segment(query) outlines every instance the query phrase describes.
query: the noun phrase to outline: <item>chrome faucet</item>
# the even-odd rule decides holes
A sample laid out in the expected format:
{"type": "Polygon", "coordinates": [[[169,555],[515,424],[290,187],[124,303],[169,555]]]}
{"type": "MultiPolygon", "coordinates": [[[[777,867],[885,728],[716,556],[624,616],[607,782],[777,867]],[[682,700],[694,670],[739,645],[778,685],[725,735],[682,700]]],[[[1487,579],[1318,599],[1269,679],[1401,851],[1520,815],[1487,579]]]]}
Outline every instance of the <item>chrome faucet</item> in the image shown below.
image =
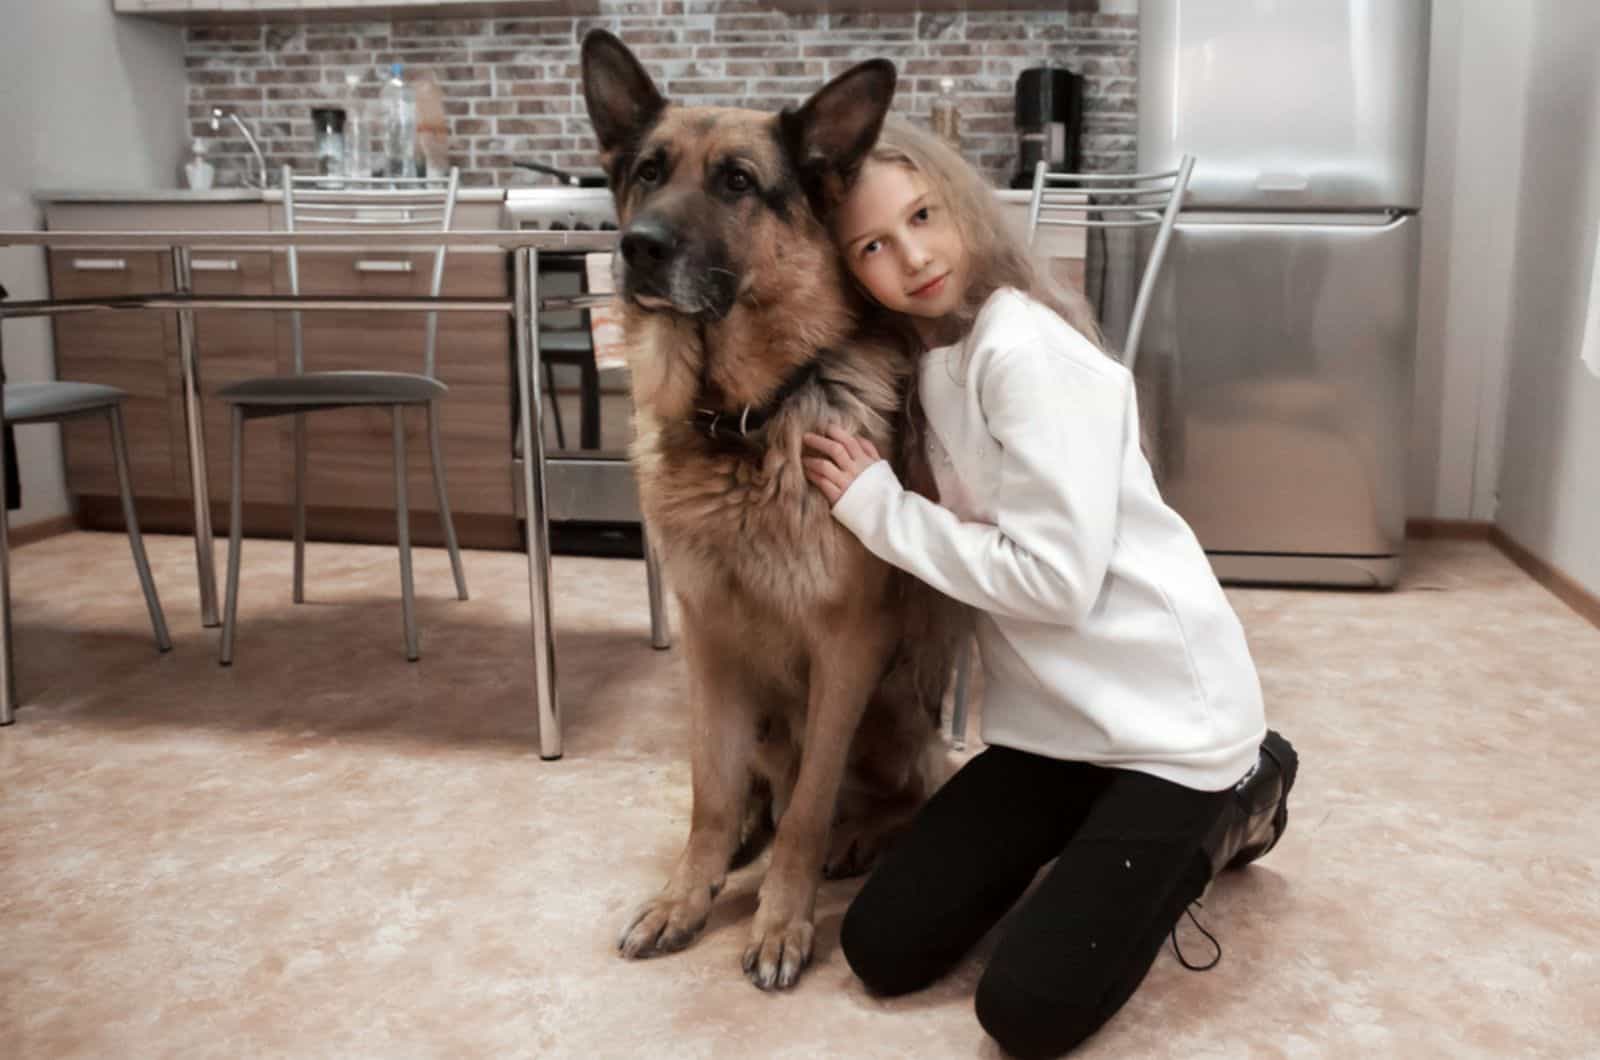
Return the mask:
{"type": "Polygon", "coordinates": [[[253,153],[257,167],[258,176],[252,186],[264,189],[267,187],[267,171],[264,158],[256,140],[244,122],[233,111],[226,111],[219,107],[212,107],[210,118],[210,127],[213,132],[220,132],[223,120],[229,120],[235,125],[247,142],[253,153]]]}

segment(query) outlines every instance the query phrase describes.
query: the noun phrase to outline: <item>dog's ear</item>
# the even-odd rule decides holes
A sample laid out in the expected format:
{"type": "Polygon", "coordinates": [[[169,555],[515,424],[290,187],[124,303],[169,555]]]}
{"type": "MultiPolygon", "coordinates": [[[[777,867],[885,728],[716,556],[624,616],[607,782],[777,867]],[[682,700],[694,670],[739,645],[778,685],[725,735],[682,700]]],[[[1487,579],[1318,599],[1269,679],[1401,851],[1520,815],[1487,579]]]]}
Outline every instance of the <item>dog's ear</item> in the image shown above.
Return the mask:
{"type": "Polygon", "coordinates": [[[602,152],[609,155],[633,141],[639,133],[655,121],[666,106],[666,101],[638,60],[617,37],[602,29],[593,29],[585,36],[581,50],[582,83],[588,112],[602,152]]]}
{"type": "Polygon", "coordinates": [[[823,86],[797,110],[786,109],[779,118],[785,145],[815,207],[820,205],[818,195],[847,187],[875,142],[892,101],[896,83],[895,67],[887,59],[875,59],[856,65],[823,86]]]}

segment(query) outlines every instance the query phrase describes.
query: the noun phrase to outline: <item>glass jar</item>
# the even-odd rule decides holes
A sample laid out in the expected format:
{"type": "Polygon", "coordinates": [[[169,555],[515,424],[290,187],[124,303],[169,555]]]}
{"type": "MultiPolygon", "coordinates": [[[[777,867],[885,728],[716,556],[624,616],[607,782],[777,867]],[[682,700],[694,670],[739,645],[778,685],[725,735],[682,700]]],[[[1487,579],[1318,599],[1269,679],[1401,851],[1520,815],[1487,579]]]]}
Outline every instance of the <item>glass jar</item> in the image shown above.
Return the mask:
{"type": "Polygon", "coordinates": [[[338,177],[346,174],[346,152],[344,132],[345,111],[335,108],[314,108],[312,112],[317,170],[318,175],[326,177],[338,177]]]}

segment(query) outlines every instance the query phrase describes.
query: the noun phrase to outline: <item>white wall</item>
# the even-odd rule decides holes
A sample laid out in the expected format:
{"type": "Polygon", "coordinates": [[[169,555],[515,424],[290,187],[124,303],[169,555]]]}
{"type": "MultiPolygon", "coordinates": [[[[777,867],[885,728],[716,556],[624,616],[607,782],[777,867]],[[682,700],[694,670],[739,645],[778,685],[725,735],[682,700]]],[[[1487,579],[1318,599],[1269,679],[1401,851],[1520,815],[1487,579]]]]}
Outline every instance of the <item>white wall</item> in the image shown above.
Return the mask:
{"type": "Polygon", "coordinates": [[[1408,513],[1417,518],[1492,520],[1511,299],[1512,262],[1516,241],[1516,200],[1524,166],[1523,139],[1534,15],[1539,6],[1566,0],[1434,0],[1427,133],[1417,365],[1408,513]]]}
{"type": "Polygon", "coordinates": [[[1533,21],[1525,130],[1520,142],[1506,146],[1521,155],[1523,170],[1516,207],[1516,243],[1511,277],[1505,415],[1499,467],[1497,525],[1519,544],[1600,595],[1600,380],[1579,363],[1579,350],[1600,227],[1600,5],[1590,0],[1540,0],[1533,21]]]}
{"type": "MultiPolygon", "coordinates": [[[[32,195],[36,189],[69,187],[142,188],[175,185],[186,141],[186,92],[180,29],[147,20],[114,16],[109,0],[0,0],[0,163],[0,229],[22,229],[42,227],[32,195]]],[[[16,527],[63,514],[69,510],[57,427],[36,426],[17,429],[24,507],[11,518],[16,527]]],[[[49,325],[39,319],[5,323],[4,343],[7,378],[16,382],[54,377],[49,325]]],[[[42,298],[49,292],[41,252],[32,249],[0,248],[0,278],[14,299],[42,298]]]]}

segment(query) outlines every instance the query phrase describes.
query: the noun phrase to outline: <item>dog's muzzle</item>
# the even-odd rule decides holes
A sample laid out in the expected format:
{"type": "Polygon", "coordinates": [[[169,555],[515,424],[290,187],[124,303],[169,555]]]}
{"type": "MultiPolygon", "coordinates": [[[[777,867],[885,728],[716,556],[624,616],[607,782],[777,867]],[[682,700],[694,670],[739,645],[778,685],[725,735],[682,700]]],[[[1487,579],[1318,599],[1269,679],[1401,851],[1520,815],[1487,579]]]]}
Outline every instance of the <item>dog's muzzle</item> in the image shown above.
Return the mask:
{"type": "Polygon", "coordinates": [[[738,295],[738,277],[715,247],[703,241],[685,238],[678,228],[655,216],[646,215],[630,221],[621,232],[618,288],[625,298],[651,312],[674,312],[704,320],[721,320],[731,311],[738,295]]]}

